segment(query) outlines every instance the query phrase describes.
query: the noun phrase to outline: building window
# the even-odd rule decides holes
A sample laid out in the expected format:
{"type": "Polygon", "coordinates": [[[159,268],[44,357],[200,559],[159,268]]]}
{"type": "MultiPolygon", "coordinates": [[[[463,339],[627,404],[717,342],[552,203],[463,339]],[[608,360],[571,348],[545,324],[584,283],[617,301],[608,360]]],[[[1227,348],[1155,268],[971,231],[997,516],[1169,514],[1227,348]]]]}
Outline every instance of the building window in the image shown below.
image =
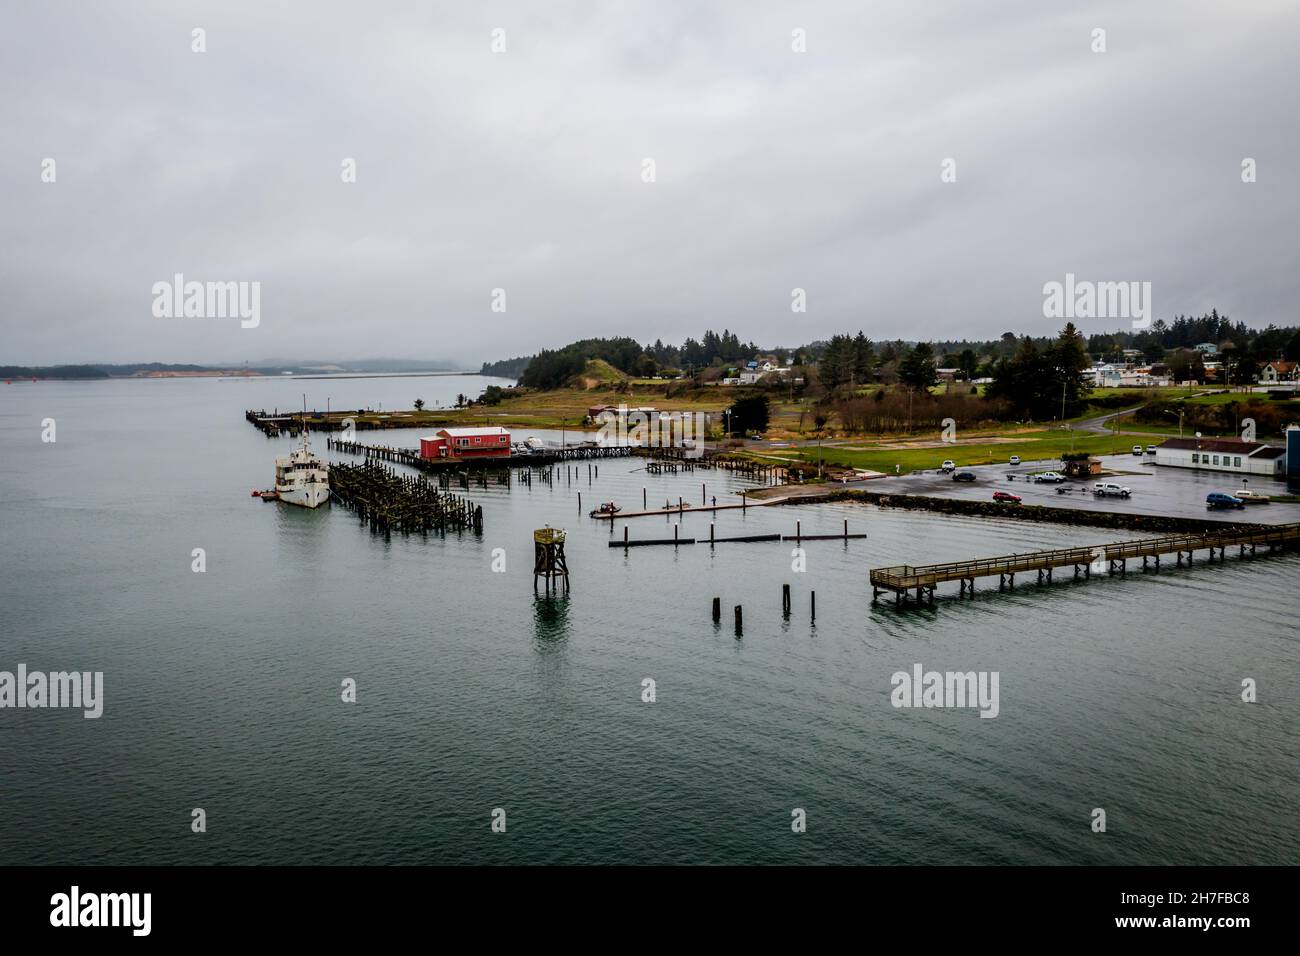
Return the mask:
{"type": "Polygon", "coordinates": [[[1199,464],[1199,453],[1192,453],[1191,459],[1193,464],[1199,464]]]}
{"type": "Polygon", "coordinates": [[[1213,459],[1213,464],[1218,466],[1219,462],[1219,456],[1214,454],[1213,459]]]}
{"type": "Polygon", "coordinates": [[[1235,455],[1234,460],[1234,467],[1240,468],[1242,464],[1241,457],[1235,455]]]}
{"type": "Polygon", "coordinates": [[[479,437],[475,437],[474,439],[474,443],[476,444],[480,444],[481,442],[481,438],[479,437]]]}

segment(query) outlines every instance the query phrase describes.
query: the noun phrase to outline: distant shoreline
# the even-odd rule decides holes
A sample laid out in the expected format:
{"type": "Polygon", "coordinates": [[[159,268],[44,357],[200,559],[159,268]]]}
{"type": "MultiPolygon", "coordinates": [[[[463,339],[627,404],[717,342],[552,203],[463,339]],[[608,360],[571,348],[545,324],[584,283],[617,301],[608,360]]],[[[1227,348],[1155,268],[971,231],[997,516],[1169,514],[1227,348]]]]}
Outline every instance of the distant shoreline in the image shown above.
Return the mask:
{"type": "Polygon", "coordinates": [[[123,375],[98,375],[82,374],[64,375],[44,373],[39,370],[29,370],[18,373],[2,373],[0,378],[9,384],[37,381],[86,382],[193,379],[243,380],[254,381],[344,379],[476,376],[484,374],[477,370],[442,370],[387,372],[382,371],[302,372],[287,371],[282,372],[248,371],[236,369],[212,369],[214,370],[158,371],[137,372],[123,375]]]}

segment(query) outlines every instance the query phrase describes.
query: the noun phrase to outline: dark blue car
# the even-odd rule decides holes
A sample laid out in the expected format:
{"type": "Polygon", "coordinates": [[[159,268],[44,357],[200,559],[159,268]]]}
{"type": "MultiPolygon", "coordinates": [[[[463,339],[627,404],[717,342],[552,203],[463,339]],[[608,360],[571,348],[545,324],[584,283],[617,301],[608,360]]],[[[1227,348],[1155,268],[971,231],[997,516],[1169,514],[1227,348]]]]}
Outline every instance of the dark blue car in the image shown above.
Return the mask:
{"type": "Polygon", "coordinates": [[[1232,508],[1244,509],[1244,503],[1243,499],[1221,492],[1211,492],[1206,496],[1207,509],[1232,508]]]}

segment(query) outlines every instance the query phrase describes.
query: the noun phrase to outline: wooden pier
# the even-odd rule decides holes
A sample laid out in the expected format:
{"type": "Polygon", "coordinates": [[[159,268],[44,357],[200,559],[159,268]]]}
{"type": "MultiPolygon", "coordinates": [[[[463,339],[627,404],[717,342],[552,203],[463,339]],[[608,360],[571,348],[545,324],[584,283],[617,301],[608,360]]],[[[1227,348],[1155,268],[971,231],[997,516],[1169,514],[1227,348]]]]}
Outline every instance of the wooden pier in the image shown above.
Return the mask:
{"type": "Polygon", "coordinates": [[[786,484],[790,478],[788,466],[745,457],[736,457],[714,450],[704,454],[691,454],[687,449],[658,447],[654,448],[638,448],[633,453],[649,457],[644,469],[650,474],[676,474],[693,472],[697,470],[725,470],[757,480],[769,485],[786,484]]]}
{"type": "Polygon", "coordinates": [[[328,438],[327,449],[402,464],[427,472],[438,473],[463,469],[539,468],[562,462],[629,457],[633,449],[628,446],[597,446],[585,445],[560,448],[543,448],[531,454],[472,458],[448,458],[428,459],[420,456],[418,450],[398,447],[365,444],[328,438]]]}
{"type": "Polygon", "coordinates": [[[1051,582],[1054,569],[1071,567],[1073,579],[1091,578],[1091,572],[1126,575],[1128,561],[1141,558],[1143,570],[1160,567],[1161,555],[1176,555],[1176,566],[1191,565],[1195,551],[1208,551],[1208,560],[1223,560],[1226,547],[1238,547],[1241,557],[1263,545],[1271,550],[1300,543],[1300,522],[1271,528],[1170,535],[1094,546],[1049,550],[921,566],[901,565],[871,569],[870,574],[873,604],[881,593],[893,591],[897,605],[904,603],[908,591],[914,591],[918,605],[926,600],[933,605],[935,589],[941,582],[960,581],[960,597],[974,596],[976,578],[999,576],[999,590],[1015,586],[1015,574],[1036,573],[1038,583],[1051,582]]]}

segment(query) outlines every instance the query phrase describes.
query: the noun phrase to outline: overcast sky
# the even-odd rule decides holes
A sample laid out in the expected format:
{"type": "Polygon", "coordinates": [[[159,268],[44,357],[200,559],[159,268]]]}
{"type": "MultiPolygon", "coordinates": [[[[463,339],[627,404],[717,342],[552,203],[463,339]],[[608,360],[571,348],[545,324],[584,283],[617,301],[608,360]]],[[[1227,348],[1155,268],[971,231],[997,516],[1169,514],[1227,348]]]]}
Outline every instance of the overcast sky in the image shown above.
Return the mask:
{"type": "MultiPolygon", "coordinates": [[[[1296,323],[1300,210],[1300,4],[1286,0],[802,2],[292,3],[65,2],[5,0],[0,15],[0,364],[123,361],[230,363],[269,358],[442,358],[467,366],[597,334],[674,342],[725,326],[761,344],[797,344],[859,327],[874,339],[993,337],[1005,331],[1048,333],[1061,323],[1043,317],[1043,285],[1071,273],[1091,281],[1151,281],[1156,317],[1218,309],[1253,325],[1296,323]],[[260,325],[220,318],[156,319],[152,284],[181,272],[188,280],[261,282],[260,325]],[[1242,183],[1242,158],[1257,160],[1257,183],[1242,183]],[[791,289],[806,289],[807,312],[791,312],[791,289]],[[344,158],[356,159],[356,183],[341,181],[344,158]],[[940,181],[945,158],[956,160],[956,183],[940,181]],[[192,52],[194,28],[206,30],[206,53],[192,52]],[[506,290],[506,312],[491,311],[494,288],[506,290]],[[1105,29],[1106,53],[1093,52],[1095,27],[1105,29]],[[44,159],[55,159],[55,182],[42,182],[44,159]],[[654,159],[656,182],[643,182],[644,159],[654,159]],[[795,29],[806,31],[806,53],[793,50],[795,29]],[[499,27],[507,51],[491,51],[499,27]]],[[[1081,321],[1089,332],[1127,326],[1123,320],[1081,321]]]]}

